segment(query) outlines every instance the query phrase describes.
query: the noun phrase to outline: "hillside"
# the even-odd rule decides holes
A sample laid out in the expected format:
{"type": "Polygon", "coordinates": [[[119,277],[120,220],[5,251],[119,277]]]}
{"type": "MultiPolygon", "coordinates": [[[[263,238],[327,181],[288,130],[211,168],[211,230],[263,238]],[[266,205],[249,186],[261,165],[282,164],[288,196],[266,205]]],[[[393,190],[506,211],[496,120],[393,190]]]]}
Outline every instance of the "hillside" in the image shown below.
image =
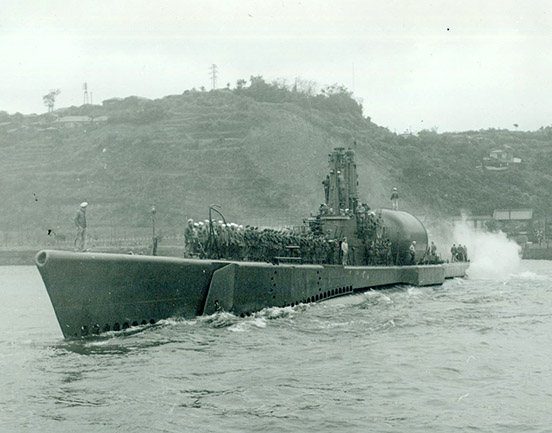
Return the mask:
{"type": "Polygon", "coordinates": [[[38,116],[0,114],[1,189],[0,231],[53,229],[72,233],[72,217],[81,200],[89,201],[89,224],[103,229],[151,226],[151,206],[156,205],[158,226],[175,231],[189,218],[205,219],[209,204],[218,203],[228,220],[257,224],[259,220],[296,222],[316,209],[323,199],[322,180],[325,174],[328,152],[335,146],[356,147],[361,197],[373,206],[388,206],[391,187],[397,186],[401,194],[401,207],[412,212],[442,216],[459,214],[462,209],[486,215],[501,207],[531,207],[543,215],[550,213],[552,186],[552,129],[548,127],[530,133],[502,130],[471,131],[453,134],[424,131],[416,136],[400,136],[374,124],[362,113],[362,108],[344,88],[333,86],[316,95],[267,83],[259,77],[252,77],[250,86],[239,83],[236,88],[206,92],[193,90],[153,101],[135,97],[105,101],[102,106],[73,107],[38,116]],[[524,163],[503,172],[492,172],[479,168],[482,158],[504,144],[509,144],[524,163]],[[69,128],[61,120],[68,116],[87,116],[98,121],[77,122],[69,128]]]}

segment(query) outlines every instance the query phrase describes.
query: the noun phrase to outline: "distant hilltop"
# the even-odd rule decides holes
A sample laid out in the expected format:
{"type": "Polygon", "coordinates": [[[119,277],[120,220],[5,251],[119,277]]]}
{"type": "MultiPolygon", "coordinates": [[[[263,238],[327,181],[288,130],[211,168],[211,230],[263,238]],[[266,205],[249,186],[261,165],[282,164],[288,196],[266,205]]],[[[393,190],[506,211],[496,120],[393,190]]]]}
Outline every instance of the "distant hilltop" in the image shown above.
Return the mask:
{"type": "Polygon", "coordinates": [[[107,99],[100,105],[85,105],[60,109],[42,115],[0,114],[0,176],[2,181],[0,230],[29,229],[42,225],[72,229],[72,215],[80,201],[89,201],[90,222],[107,227],[144,227],[151,223],[150,207],[156,205],[159,224],[171,227],[183,226],[187,218],[204,219],[210,204],[217,203],[229,220],[243,222],[265,219],[297,221],[315,211],[325,198],[322,183],[328,153],[335,147],[354,148],[357,155],[360,199],[374,207],[390,207],[391,187],[397,187],[405,210],[418,214],[457,215],[464,209],[477,214],[490,214],[496,208],[532,208],[537,213],[550,213],[549,205],[552,201],[552,128],[546,127],[534,132],[525,132],[494,129],[440,134],[435,130],[425,130],[417,134],[396,134],[372,122],[364,107],[343,86],[330,86],[316,92],[313,85],[291,86],[267,82],[261,77],[251,77],[250,81],[240,80],[235,87],[208,91],[194,89],[155,100],[134,96],[107,99]],[[506,143],[523,162],[502,173],[482,169],[482,160],[506,143]]]}

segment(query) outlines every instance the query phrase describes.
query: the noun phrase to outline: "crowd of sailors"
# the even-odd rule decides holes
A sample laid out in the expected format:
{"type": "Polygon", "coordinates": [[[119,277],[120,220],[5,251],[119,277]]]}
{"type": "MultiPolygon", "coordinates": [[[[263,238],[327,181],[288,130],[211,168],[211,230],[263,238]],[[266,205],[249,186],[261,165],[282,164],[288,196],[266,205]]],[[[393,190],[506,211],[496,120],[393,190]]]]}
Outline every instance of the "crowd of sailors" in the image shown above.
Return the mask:
{"type": "Polygon", "coordinates": [[[208,220],[197,222],[189,219],[185,231],[185,255],[189,257],[213,259],[223,259],[243,261],[280,262],[296,262],[319,264],[366,265],[425,264],[443,263],[433,242],[421,260],[415,261],[415,241],[411,246],[409,257],[393,257],[391,240],[382,235],[381,217],[372,212],[359,219],[357,230],[358,236],[367,240],[361,245],[362,253],[355,252],[355,247],[349,245],[346,237],[336,238],[319,230],[315,221],[309,229],[300,231],[288,228],[276,229],[247,226],[213,220],[211,224],[208,220]]]}
{"type": "Polygon", "coordinates": [[[461,244],[455,245],[457,244],[453,244],[450,251],[451,253],[451,261],[454,262],[465,262],[469,261],[468,258],[468,253],[467,246],[461,244]]]}
{"type": "MultiPolygon", "coordinates": [[[[443,262],[433,240],[420,260],[416,260],[416,242],[412,240],[406,257],[394,256],[391,240],[387,236],[381,213],[372,212],[367,204],[361,202],[356,208],[356,235],[361,241],[361,245],[356,244],[356,248],[362,248],[361,252],[356,251],[354,246],[350,247],[346,237],[339,238],[323,232],[321,217],[333,214],[333,210],[322,204],[316,217],[309,220],[309,227],[303,227],[299,230],[290,228],[276,229],[240,225],[220,220],[208,220],[196,222],[192,219],[188,220],[184,235],[185,241],[185,257],[206,259],[225,259],[243,261],[286,262],[298,261],[302,263],[356,265],[395,265],[438,264],[443,262]]],[[[83,202],[74,219],[77,230],[75,242],[75,250],[84,250],[85,239],[87,202],[83,202]]],[[[453,244],[451,248],[451,262],[468,261],[468,251],[465,245],[453,244]]],[[[340,209],[340,215],[353,216],[353,211],[340,209]]],[[[156,255],[157,239],[154,232],[153,255],[156,255]]],[[[156,212],[153,207],[152,216],[156,212]]]]}
{"type": "Polygon", "coordinates": [[[291,261],[296,260],[305,263],[319,263],[334,264],[341,263],[343,254],[342,247],[345,242],[345,249],[347,244],[344,240],[331,239],[330,237],[309,232],[300,232],[289,229],[260,229],[249,225],[245,226],[221,221],[215,221],[195,222],[190,219],[185,231],[185,239],[186,253],[187,257],[273,262],[277,259],[291,261]]]}

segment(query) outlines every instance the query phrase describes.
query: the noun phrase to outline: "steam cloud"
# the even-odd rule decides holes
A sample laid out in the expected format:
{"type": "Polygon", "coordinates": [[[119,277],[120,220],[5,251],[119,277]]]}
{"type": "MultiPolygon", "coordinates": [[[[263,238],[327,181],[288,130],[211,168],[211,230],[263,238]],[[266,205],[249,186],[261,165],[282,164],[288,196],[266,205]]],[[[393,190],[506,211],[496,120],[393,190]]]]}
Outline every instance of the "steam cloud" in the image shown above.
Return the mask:
{"type": "Polygon", "coordinates": [[[464,222],[455,224],[453,231],[453,239],[468,247],[468,257],[471,263],[467,273],[470,278],[481,279],[504,280],[517,271],[521,263],[520,246],[515,242],[507,238],[504,232],[493,233],[475,230],[464,222]]]}

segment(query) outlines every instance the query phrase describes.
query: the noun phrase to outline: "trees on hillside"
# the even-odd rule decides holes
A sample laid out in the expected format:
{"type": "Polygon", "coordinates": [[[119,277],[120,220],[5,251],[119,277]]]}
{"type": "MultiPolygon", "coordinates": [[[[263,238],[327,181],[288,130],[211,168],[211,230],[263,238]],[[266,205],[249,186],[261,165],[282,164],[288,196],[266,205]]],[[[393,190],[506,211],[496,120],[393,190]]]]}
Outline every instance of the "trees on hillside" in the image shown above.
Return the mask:
{"type": "Polygon", "coordinates": [[[324,87],[319,91],[316,83],[314,82],[297,78],[293,85],[289,85],[286,80],[276,80],[270,83],[266,81],[261,75],[257,76],[251,76],[249,80],[250,85],[246,87],[247,81],[242,79],[238,80],[236,84],[235,92],[252,98],[261,102],[279,103],[286,102],[293,102],[311,108],[328,111],[333,111],[341,113],[352,113],[356,115],[362,115],[362,105],[353,98],[353,93],[343,85],[335,84],[324,87]]]}
{"type": "Polygon", "coordinates": [[[56,97],[61,93],[61,89],[54,89],[49,91],[49,93],[43,96],[43,100],[44,104],[48,107],[48,111],[49,113],[53,111],[56,97]]]}

